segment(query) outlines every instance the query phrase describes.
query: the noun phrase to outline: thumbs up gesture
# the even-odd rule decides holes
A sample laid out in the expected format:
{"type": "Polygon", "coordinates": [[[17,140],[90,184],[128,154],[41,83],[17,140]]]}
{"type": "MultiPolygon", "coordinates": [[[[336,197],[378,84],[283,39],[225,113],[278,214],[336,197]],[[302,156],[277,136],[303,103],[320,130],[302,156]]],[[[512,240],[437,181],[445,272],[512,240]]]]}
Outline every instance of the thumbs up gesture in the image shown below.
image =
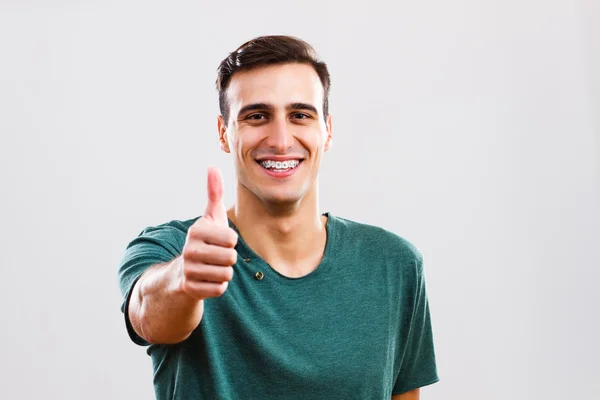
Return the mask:
{"type": "Polygon", "coordinates": [[[234,248],[238,239],[238,235],[228,224],[228,219],[225,206],[223,202],[223,186],[222,177],[219,169],[213,167],[208,170],[208,201],[204,215],[200,218],[189,228],[182,254],[182,263],[179,276],[179,282],[180,288],[194,299],[201,300],[212,297],[219,297],[225,292],[233,276],[233,266],[237,260],[237,252],[234,248]]]}
{"type": "Polygon", "coordinates": [[[223,194],[223,185],[222,178],[219,168],[211,167],[208,171],[208,184],[207,188],[208,196],[208,203],[205,212],[204,217],[222,226],[228,227],[228,219],[225,206],[222,200],[223,194]]]}

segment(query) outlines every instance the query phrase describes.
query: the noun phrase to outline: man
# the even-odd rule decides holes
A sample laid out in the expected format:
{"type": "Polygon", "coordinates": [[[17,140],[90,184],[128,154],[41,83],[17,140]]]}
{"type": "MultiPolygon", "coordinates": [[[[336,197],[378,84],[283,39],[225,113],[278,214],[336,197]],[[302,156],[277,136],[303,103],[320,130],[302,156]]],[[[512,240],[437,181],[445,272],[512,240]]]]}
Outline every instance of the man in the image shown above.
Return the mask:
{"type": "Polygon", "coordinates": [[[219,66],[217,83],[221,114],[218,118],[218,132],[221,149],[232,156],[237,177],[235,205],[227,210],[222,199],[223,185],[218,168],[208,169],[208,200],[204,214],[185,221],[176,220],[146,229],[128,245],[118,271],[127,331],[134,342],[147,347],[154,365],[154,386],[157,399],[419,399],[419,388],[438,381],[422,258],[417,248],[402,238],[384,229],[318,211],[318,171],[323,154],[332,146],[332,120],[328,110],[330,79],[326,64],[318,60],[310,44],[290,36],[269,36],[252,39],[230,54],[219,66]]]}

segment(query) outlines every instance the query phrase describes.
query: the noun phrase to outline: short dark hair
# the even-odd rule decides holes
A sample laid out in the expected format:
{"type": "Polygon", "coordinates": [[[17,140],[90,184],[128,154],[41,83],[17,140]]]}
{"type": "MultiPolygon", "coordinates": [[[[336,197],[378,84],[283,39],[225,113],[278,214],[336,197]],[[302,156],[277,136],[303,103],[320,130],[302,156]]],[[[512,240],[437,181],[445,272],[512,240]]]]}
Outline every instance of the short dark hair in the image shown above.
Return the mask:
{"type": "Polygon", "coordinates": [[[302,63],[311,65],[317,73],[323,86],[324,92],[323,112],[326,119],[329,112],[329,93],[331,84],[329,71],[326,63],[318,59],[314,48],[305,41],[295,37],[286,35],[271,35],[257,37],[248,41],[229,54],[230,55],[219,64],[216,85],[219,95],[219,106],[226,125],[229,117],[229,106],[227,102],[226,91],[234,73],[244,71],[263,66],[290,63],[302,63]]]}

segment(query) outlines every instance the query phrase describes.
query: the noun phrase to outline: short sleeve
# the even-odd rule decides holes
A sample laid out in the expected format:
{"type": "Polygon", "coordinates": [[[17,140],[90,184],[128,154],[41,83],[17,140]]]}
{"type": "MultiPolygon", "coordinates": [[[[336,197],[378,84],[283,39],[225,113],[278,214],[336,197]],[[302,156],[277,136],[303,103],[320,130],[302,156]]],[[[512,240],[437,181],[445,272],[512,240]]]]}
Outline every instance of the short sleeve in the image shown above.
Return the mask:
{"type": "Polygon", "coordinates": [[[402,327],[400,340],[403,344],[399,371],[392,393],[397,394],[404,393],[439,381],[437,369],[431,318],[422,258],[415,261],[414,285],[411,291],[409,306],[405,306],[404,311],[410,314],[408,326],[402,327]]]}
{"type": "Polygon", "coordinates": [[[131,294],[136,283],[143,273],[150,267],[157,264],[169,262],[179,255],[183,246],[183,241],[177,236],[177,230],[166,224],[161,226],[147,228],[128,244],[120,261],[118,269],[118,274],[119,286],[122,297],[121,311],[124,315],[125,323],[128,334],[132,341],[137,344],[143,346],[151,345],[138,335],[133,328],[129,319],[128,311],[131,294]]]}

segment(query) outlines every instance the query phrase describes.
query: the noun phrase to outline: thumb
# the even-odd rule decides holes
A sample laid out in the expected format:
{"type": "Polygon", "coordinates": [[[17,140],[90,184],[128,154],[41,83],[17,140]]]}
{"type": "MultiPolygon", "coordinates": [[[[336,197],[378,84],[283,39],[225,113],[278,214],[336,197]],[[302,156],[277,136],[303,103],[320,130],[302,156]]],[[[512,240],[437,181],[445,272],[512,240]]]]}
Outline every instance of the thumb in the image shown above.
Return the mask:
{"type": "Polygon", "coordinates": [[[208,195],[208,201],[204,215],[204,217],[227,226],[228,222],[226,210],[223,200],[223,182],[220,170],[216,167],[210,167],[208,170],[207,191],[208,195]]]}

